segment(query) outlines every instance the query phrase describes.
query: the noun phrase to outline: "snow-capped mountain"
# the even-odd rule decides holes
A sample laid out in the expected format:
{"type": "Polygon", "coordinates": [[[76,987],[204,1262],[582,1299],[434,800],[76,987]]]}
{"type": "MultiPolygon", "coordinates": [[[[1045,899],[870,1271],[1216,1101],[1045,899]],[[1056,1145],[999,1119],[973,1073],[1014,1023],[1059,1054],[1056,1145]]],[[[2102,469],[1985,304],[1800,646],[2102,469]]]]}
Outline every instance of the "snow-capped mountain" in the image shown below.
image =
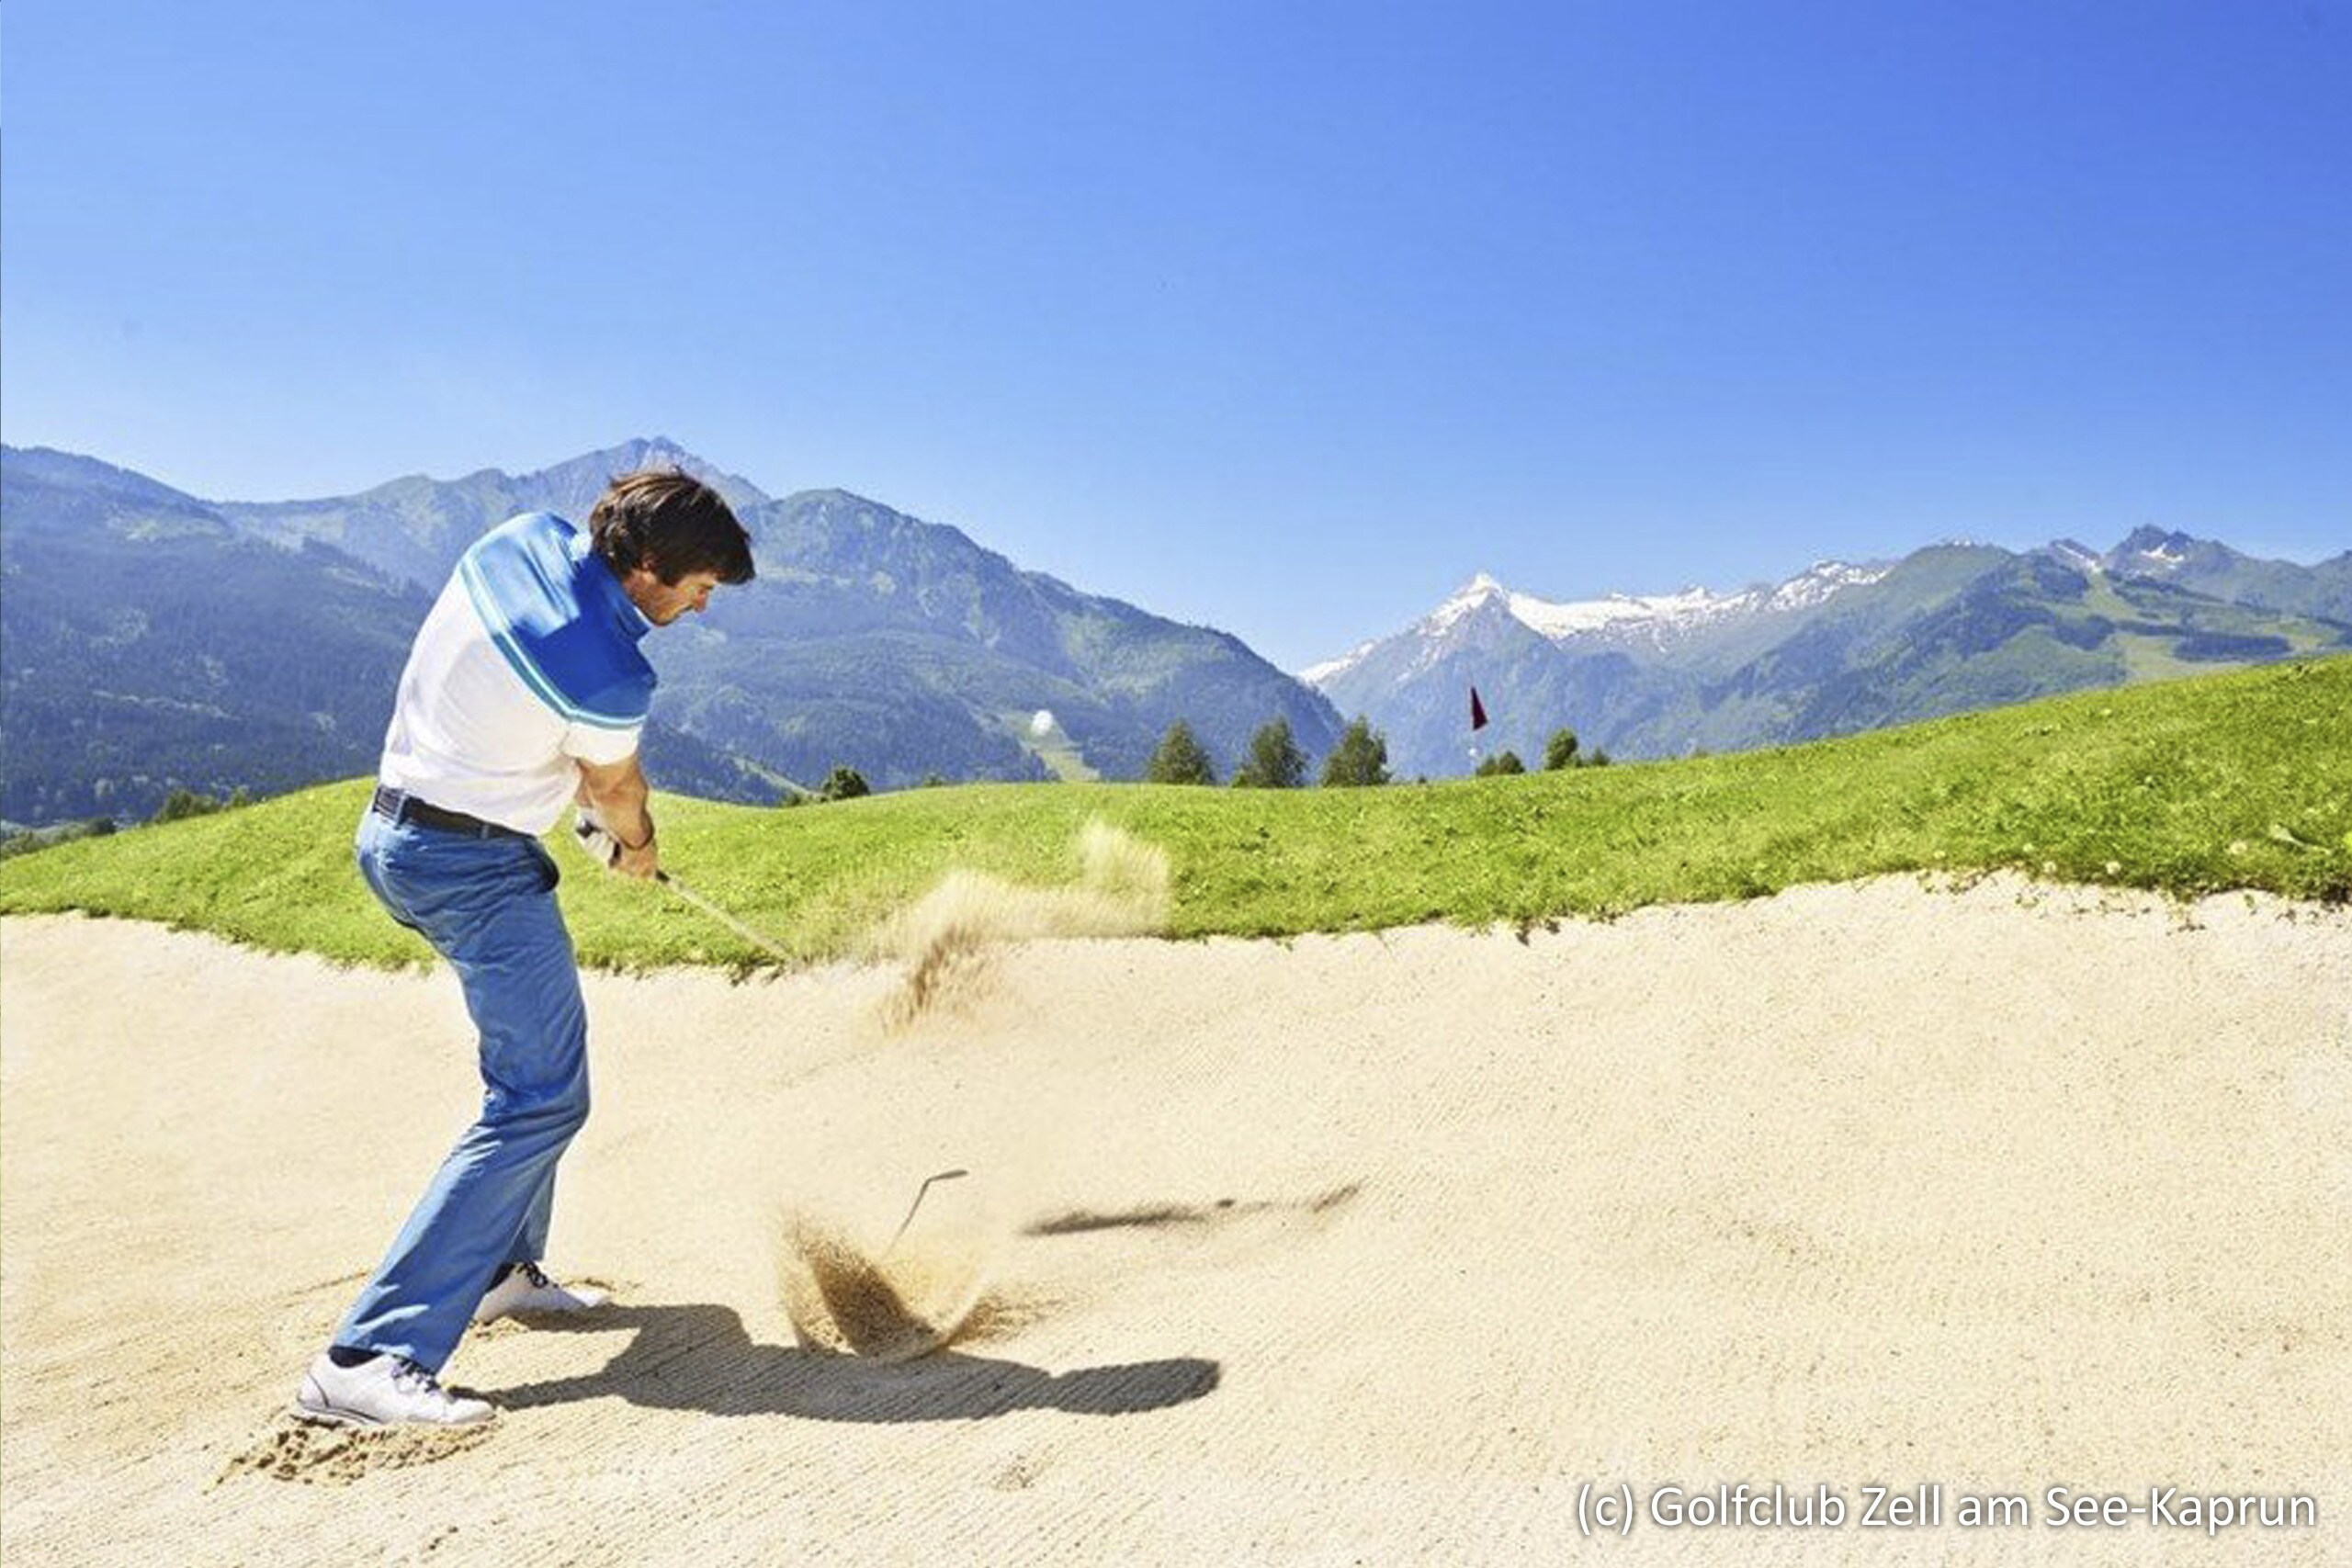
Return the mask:
{"type": "Polygon", "coordinates": [[[2142,526],[2107,552],[2096,552],[2072,539],[2060,539],[2044,547],[2044,553],[2077,570],[2118,579],[2158,581],[2211,597],[2290,614],[2352,622],[2352,550],[2311,566],[2249,557],[2222,543],[2152,526],[2142,526]]]}
{"type": "MultiPolygon", "coordinates": [[[[1759,584],[1728,593],[1696,585],[1670,594],[1641,596],[1612,592],[1593,600],[1555,601],[1511,590],[1483,570],[1398,637],[1421,644],[1413,666],[1423,669],[1443,656],[1446,641],[1465,623],[1484,614],[1502,614],[1550,642],[1566,648],[1643,645],[1661,650],[1687,641],[1707,628],[1745,616],[1780,615],[1817,607],[1841,590],[1879,581],[1890,568],[1825,560],[1776,585],[1759,584]]],[[[1344,655],[1301,670],[1299,678],[1310,685],[1326,686],[1399,638],[1368,640],[1344,655]]]]}
{"type": "Polygon", "coordinates": [[[2106,557],[2101,564],[2109,570],[2153,575],[2173,575],[2190,564],[2193,556],[2207,550],[2235,555],[2225,547],[2207,544],[2184,534],[2167,532],[2150,526],[2136,530],[2106,557]]]}
{"type": "Polygon", "coordinates": [[[1306,684],[1317,685],[1326,679],[1341,673],[1374,649],[1378,645],[1375,639],[1366,641],[1339,658],[1316,664],[1297,672],[1297,678],[1306,684]]]}
{"type": "Polygon", "coordinates": [[[1558,602],[1509,590],[1487,574],[1480,573],[1422,622],[1423,628],[1433,635],[1483,603],[1498,598],[1511,616],[1555,642],[1594,633],[1639,634],[1660,639],[1676,636],[1726,613],[1734,613],[1751,600],[1748,594],[1719,594],[1697,586],[1675,594],[1644,597],[1612,593],[1598,600],[1558,602]]]}
{"type": "Polygon", "coordinates": [[[1662,756],[1809,739],[2125,680],[2154,669],[2242,663],[2352,645],[2352,554],[2312,567],[2253,560],[2220,545],[2146,529],[2103,554],[2065,539],[2023,555],[1972,541],[1945,540],[1890,564],[1823,561],[1782,581],[1723,592],[1694,586],[1674,593],[1555,601],[1511,589],[1483,571],[1409,626],[1300,672],[1345,714],[1363,714],[1386,733],[1392,766],[1402,773],[1460,774],[1477,756],[1509,749],[1530,760],[1561,725],[1621,757],[1662,756]],[[1476,686],[1493,723],[1475,737],[1468,728],[1467,691],[1476,686]]]}

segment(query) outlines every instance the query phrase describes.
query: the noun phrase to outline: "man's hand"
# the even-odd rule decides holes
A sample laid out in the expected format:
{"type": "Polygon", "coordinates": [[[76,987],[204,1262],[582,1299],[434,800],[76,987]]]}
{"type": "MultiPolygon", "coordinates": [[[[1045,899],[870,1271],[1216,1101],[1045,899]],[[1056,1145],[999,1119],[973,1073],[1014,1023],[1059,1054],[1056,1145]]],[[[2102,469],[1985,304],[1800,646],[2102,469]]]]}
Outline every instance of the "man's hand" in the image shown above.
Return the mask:
{"type": "Polygon", "coordinates": [[[636,879],[650,880],[656,877],[660,870],[658,850],[650,837],[643,844],[633,848],[625,844],[617,846],[619,852],[612,866],[617,874],[636,879]]]}
{"type": "Polygon", "coordinates": [[[581,824],[577,829],[584,845],[619,874],[649,880],[660,872],[654,826],[646,807],[650,790],[635,755],[621,762],[604,766],[581,762],[581,824]]]}
{"type": "Polygon", "coordinates": [[[623,844],[590,807],[582,805],[576,813],[573,833],[583,851],[604,869],[638,878],[651,878],[659,874],[658,854],[650,843],[632,848],[623,844]]]}

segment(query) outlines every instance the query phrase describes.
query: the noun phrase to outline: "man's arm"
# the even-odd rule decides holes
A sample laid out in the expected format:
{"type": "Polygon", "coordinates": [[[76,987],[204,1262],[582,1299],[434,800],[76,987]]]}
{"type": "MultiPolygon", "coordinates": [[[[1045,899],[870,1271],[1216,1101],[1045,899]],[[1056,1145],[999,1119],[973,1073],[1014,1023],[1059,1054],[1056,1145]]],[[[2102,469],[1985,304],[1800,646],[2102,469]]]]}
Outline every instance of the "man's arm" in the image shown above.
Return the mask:
{"type": "Polygon", "coordinates": [[[577,798],[591,808],[621,846],[614,869],[626,875],[650,879],[660,870],[654,827],[648,809],[650,788],[635,753],[620,761],[603,765],[580,761],[581,780],[577,798]]]}

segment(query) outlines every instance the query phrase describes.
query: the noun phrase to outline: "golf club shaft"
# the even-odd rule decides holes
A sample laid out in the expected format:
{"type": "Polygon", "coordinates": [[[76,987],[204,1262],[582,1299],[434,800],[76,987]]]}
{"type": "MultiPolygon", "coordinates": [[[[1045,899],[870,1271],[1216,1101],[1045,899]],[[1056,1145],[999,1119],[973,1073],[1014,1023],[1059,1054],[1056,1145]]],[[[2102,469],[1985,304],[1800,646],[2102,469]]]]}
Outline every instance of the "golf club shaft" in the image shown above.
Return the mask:
{"type": "Polygon", "coordinates": [[[787,964],[794,962],[792,956],[774,942],[693,890],[669,872],[656,872],[657,881],[705,916],[724,926],[740,938],[772,957],[787,964]]]}
{"type": "Polygon", "coordinates": [[[904,1219],[884,1250],[885,1258],[894,1249],[908,1229],[933,1185],[937,1182],[959,1179],[968,1175],[968,1170],[957,1168],[933,1175],[922,1183],[904,1219]]]}

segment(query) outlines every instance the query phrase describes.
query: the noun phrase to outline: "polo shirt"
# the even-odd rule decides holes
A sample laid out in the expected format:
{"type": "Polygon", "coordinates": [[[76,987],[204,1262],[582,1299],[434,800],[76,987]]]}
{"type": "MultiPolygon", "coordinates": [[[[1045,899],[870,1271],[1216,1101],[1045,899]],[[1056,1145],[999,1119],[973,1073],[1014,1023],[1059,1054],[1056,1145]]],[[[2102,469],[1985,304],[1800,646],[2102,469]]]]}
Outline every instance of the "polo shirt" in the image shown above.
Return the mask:
{"type": "Polygon", "coordinates": [[[550,829],[577,791],[579,762],[610,765],[636,753],[657,679],[638,645],[650,626],[582,532],[555,514],[533,512],[506,522],[469,547],[422,626],[403,671],[379,766],[379,781],[430,803],[536,835],[550,829]]]}

